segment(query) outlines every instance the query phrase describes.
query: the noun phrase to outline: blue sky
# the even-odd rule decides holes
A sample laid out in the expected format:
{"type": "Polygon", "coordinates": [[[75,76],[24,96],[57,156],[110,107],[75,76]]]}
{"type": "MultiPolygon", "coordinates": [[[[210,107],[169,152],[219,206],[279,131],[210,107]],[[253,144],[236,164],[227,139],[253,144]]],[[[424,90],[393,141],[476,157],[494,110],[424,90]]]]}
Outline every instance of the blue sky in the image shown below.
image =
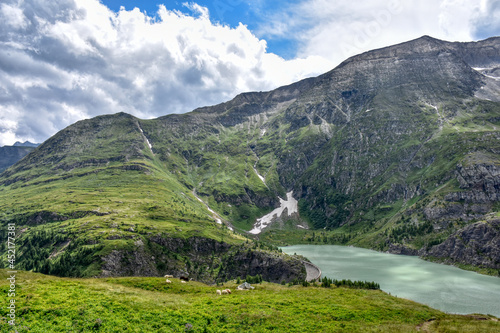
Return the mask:
{"type": "MultiPolygon", "coordinates": [[[[211,23],[218,23],[236,28],[240,22],[244,24],[260,38],[265,38],[267,43],[268,51],[276,54],[286,59],[291,59],[296,56],[297,46],[297,41],[291,36],[281,36],[278,38],[261,31],[260,26],[265,25],[268,19],[288,8],[301,2],[298,0],[291,0],[287,1],[281,0],[270,1],[262,0],[221,0],[209,1],[204,0],[200,1],[195,1],[198,5],[205,7],[209,10],[211,23]]],[[[122,6],[127,10],[137,8],[155,18],[159,5],[163,5],[169,10],[177,10],[192,16],[192,12],[185,4],[193,1],[142,1],[102,0],[101,2],[113,11],[118,12],[122,6]]]]}
{"type": "MultiPolygon", "coordinates": [[[[236,27],[240,21],[241,22],[251,23],[256,18],[251,1],[235,0],[225,1],[227,0],[206,1],[195,1],[198,5],[208,8],[211,14],[212,21],[218,21],[236,27]]],[[[127,10],[131,10],[136,7],[148,13],[151,16],[155,16],[159,5],[163,5],[170,10],[178,10],[188,14],[190,14],[190,12],[184,4],[190,1],[174,1],[170,0],[164,1],[136,1],[106,0],[100,1],[114,11],[119,11],[122,6],[127,10]]],[[[255,1],[257,4],[259,1],[255,1]]],[[[272,3],[278,3],[279,1],[272,3]]]]}
{"type": "Polygon", "coordinates": [[[181,1],[57,0],[1,0],[0,5],[0,146],[12,144],[17,141],[41,142],[65,127],[79,120],[110,113],[126,112],[141,118],[153,118],[172,113],[188,112],[198,107],[224,102],[243,92],[268,90],[329,71],[347,58],[366,51],[414,39],[424,35],[450,41],[472,41],[500,35],[500,0],[290,0],[213,0],[181,1]]]}

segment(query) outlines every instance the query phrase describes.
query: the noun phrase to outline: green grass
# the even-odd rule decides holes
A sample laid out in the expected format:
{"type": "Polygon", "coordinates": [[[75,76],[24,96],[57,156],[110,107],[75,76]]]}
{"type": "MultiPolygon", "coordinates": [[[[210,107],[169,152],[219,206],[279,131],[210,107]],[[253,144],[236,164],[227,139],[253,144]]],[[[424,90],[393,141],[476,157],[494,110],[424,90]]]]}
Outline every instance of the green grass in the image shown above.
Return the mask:
{"type": "MultiPolygon", "coordinates": [[[[16,276],[16,328],[19,332],[222,332],[416,332],[418,326],[428,322],[440,332],[452,331],[458,327],[466,328],[465,332],[493,332],[500,329],[500,325],[495,318],[479,316],[488,320],[478,320],[468,316],[449,315],[414,302],[393,297],[381,291],[294,286],[290,287],[264,282],[251,291],[235,291],[235,282],[229,282],[222,286],[209,286],[194,281],[182,285],[178,279],[172,279],[172,284],[166,284],[164,278],[133,278],[77,279],[60,278],[27,272],[19,272],[16,276]],[[214,290],[228,288],[233,290],[232,295],[217,296],[214,290]]],[[[5,270],[0,270],[0,304],[7,304],[7,274],[5,270]]],[[[0,311],[0,327],[3,333],[11,331],[6,319],[7,311],[3,305],[0,311]]]]}
{"type": "MultiPolygon", "coordinates": [[[[103,170],[93,175],[79,177],[75,176],[64,180],[56,180],[50,183],[31,186],[27,188],[7,189],[0,191],[0,196],[2,203],[3,220],[17,223],[19,227],[28,223],[28,230],[36,227],[36,223],[29,222],[30,217],[42,211],[53,212],[72,223],[76,229],[84,225],[83,230],[90,230],[97,227],[101,228],[96,233],[111,232],[111,225],[129,225],[128,229],[133,226],[139,225],[143,228],[153,228],[160,232],[165,231],[174,232],[179,225],[183,230],[178,236],[185,238],[192,235],[192,231],[197,230],[207,237],[219,238],[221,230],[216,225],[208,210],[200,203],[183,187],[167,176],[158,173],[154,175],[145,175],[143,171],[123,171],[103,170]],[[72,218],[76,212],[89,212],[78,219],[72,218]]],[[[50,216],[42,222],[46,222],[58,222],[58,217],[51,221],[50,216]]]]}

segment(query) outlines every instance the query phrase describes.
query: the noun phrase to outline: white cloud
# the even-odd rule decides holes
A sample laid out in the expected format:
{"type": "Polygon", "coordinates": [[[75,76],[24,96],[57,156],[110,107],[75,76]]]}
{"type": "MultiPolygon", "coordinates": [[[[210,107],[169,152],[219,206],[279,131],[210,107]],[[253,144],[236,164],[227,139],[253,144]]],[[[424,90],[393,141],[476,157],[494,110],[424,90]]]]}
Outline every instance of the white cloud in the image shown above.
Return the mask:
{"type": "Polygon", "coordinates": [[[6,24],[15,29],[21,29],[26,28],[27,24],[26,18],[20,8],[3,3],[0,7],[0,16],[5,23],[6,24]]]}
{"type": "Polygon", "coordinates": [[[472,29],[473,17],[481,5],[480,3],[463,0],[442,0],[439,10],[439,24],[443,35],[449,37],[453,36],[454,39],[463,40],[472,40],[472,29]]]}
{"type": "Polygon", "coordinates": [[[193,13],[198,14],[205,19],[209,19],[210,17],[208,9],[205,7],[203,7],[193,2],[187,3],[183,3],[183,7],[184,6],[192,11],[193,13]]]}
{"type": "Polygon", "coordinates": [[[372,0],[344,1],[305,0],[272,15],[267,23],[260,26],[258,35],[268,39],[294,36],[300,43],[298,55],[303,58],[311,55],[320,56],[337,64],[349,57],[366,51],[406,41],[426,35],[441,39],[453,41],[472,41],[480,34],[475,32],[481,24],[487,27],[490,34],[500,34],[500,1],[496,0],[475,2],[466,0],[372,0]]]}
{"type": "Polygon", "coordinates": [[[0,146],[6,145],[6,144],[10,145],[16,141],[17,119],[17,114],[16,110],[9,109],[8,107],[2,106],[0,103],[0,146]]]}
{"type": "Polygon", "coordinates": [[[474,38],[482,39],[496,35],[496,36],[500,35],[500,0],[481,0],[478,8],[475,8],[475,11],[472,24],[473,25],[472,29],[474,38]]]}
{"type": "Polygon", "coordinates": [[[161,5],[155,18],[149,17],[137,8],[131,11],[121,10],[115,14],[97,0],[63,0],[55,2],[48,0],[5,0],[1,7],[0,36],[0,104],[9,111],[0,124],[0,144],[12,143],[16,140],[42,141],[64,127],[80,119],[102,114],[124,111],[146,119],[171,113],[186,112],[198,107],[225,101],[244,91],[267,90],[328,70],[331,64],[316,57],[287,61],[266,51],[266,41],[257,38],[244,24],[233,28],[211,22],[208,10],[194,3],[185,4],[193,13],[193,17],[177,11],[170,11],[161,5]]]}

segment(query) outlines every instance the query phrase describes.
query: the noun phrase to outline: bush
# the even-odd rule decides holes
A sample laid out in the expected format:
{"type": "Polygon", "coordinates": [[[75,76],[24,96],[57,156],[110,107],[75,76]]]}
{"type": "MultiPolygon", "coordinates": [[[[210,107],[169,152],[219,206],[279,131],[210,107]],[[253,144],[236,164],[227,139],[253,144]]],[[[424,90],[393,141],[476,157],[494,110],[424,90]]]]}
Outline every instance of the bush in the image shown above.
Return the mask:
{"type": "Polygon", "coordinates": [[[337,287],[345,287],[357,289],[365,289],[376,290],[380,289],[380,285],[379,284],[375,282],[361,281],[352,281],[349,279],[338,280],[334,279],[330,279],[325,276],[321,281],[321,286],[325,288],[329,288],[332,284],[336,286],[337,287]]]}
{"type": "Polygon", "coordinates": [[[321,281],[321,286],[325,288],[329,288],[331,286],[332,282],[333,281],[325,276],[321,281]]]}
{"type": "Polygon", "coordinates": [[[246,279],[246,283],[247,282],[251,284],[262,283],[263,280],[261,275],[259,274],[255,275],[257,276],[253,276],[247,275],[246,279]]]}

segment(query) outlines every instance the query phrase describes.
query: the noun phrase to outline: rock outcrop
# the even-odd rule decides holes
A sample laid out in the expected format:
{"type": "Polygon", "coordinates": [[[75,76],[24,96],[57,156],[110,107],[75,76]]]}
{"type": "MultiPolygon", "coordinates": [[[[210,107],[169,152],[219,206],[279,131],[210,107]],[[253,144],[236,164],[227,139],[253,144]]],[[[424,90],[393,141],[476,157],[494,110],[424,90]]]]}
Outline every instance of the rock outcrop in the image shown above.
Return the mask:
{"type": "Polygon", "coordinates": [[[496,218],[485,222],[474,223],[456,232],[441,244],[432,247],[430,250],[421,252],[424,257],[432,257],[441,259],[448,263],[457,264],[455,263],[464,264],[487,268],[500,269],[500,219],[496,218]]]}
{"type": "Polygon", "coordinates": [[[448,194],[445,198],[448,201],[464,201],[470,203],[475,203],[482,204],[500,201],[500,165],[490,164],[474,164],[470,166],[466,166],[458,165],[456,173],[456,177],[463,191],[448,194]]]}
{"type": "Polygon", "coordinates": [[[165,237],[161,234],[149,238],[147,244],[137,240],[135,249],[130,251],[121,251],[115,250],[102,257],[101,276],[162,276],[169,273],[175,277],[186,276],[195,280],[210,283],[238,278],[244,278],[248,275],[254,276],[260,274],[265,281],[278,282],[284,281],[288,282],[295,279],[305,279],[306,275],[305,267],[300,259],[283,254],[276,251],[270,251],[254,250],[245,246],[238,246],[201,237],[191,237],[187,239],[165,237]]]}

